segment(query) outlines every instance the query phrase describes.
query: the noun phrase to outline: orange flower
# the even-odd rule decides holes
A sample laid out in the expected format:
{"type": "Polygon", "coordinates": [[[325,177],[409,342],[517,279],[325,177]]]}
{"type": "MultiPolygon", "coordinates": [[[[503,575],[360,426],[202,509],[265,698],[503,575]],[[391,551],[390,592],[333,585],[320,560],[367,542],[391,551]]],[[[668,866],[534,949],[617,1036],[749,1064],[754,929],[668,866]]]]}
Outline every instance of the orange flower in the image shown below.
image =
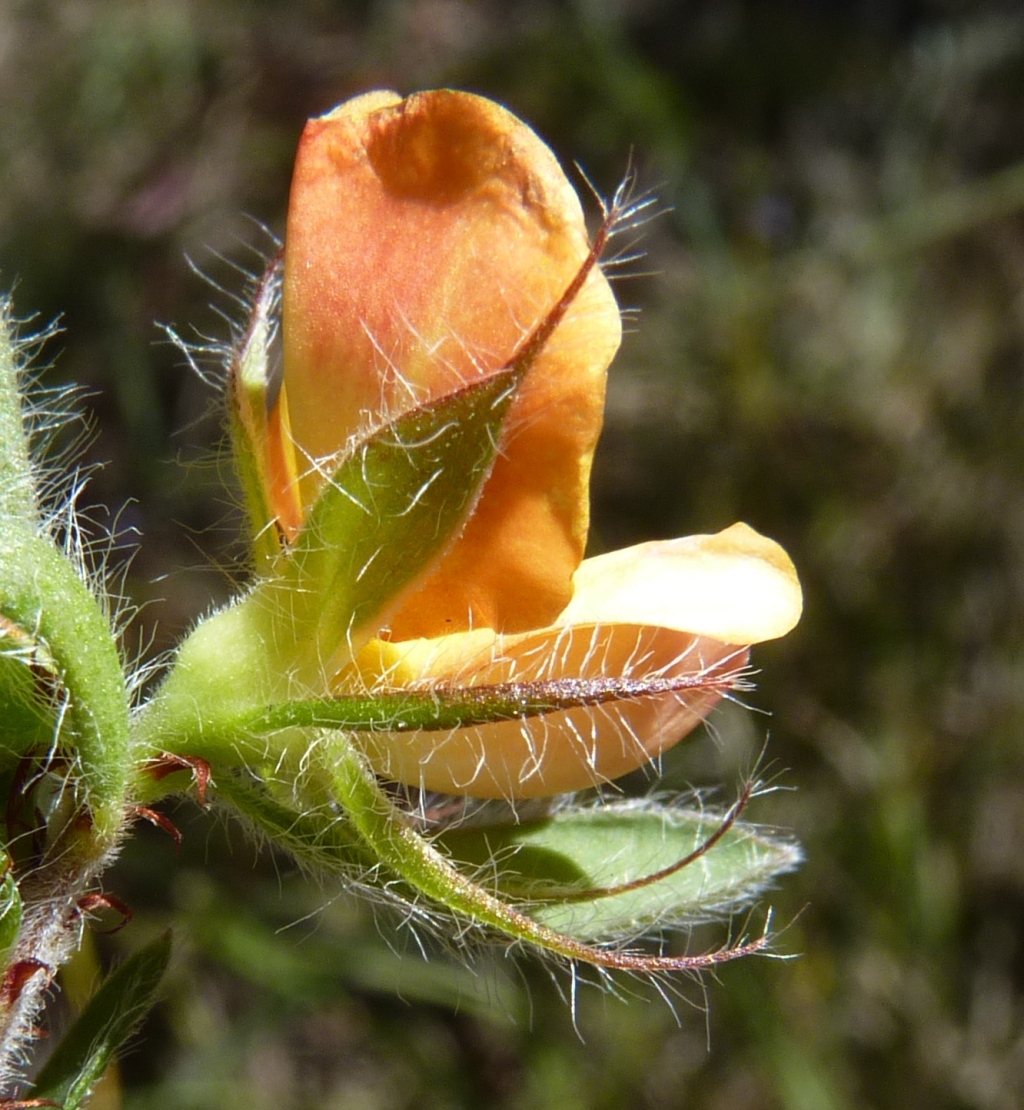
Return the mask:
{"type": "MultiPolygon", "coordinates": [[[[596,266],[524,376],[507,419],[497,459],[464,526],[420,577],[352,645],[357,655],[332,681],[342,691],[479,686],[566,678],[634,682],[635,693],[603,705],[437,734],[367,733],[366,754],[380,774],[413,785],[478,796],[528,797],[577,789],[616,777],[650,760],[696,726],[745,664],[747,645],[786,633],[800,614],[800,591],[792,565],[779,547],[741,524],[717,535],[650,544],[583,561],[588,522],[588,481],[603,412],[605,372],[620,340],[620,317],[608,283],[596,266]],[[664,684],[691,676],[691,693],[664,684]]],[[[270,418],[269,498],[287,536],[297,534],[329,475],[376,428],[502,369],[529,334],[552,312],[591,253],[579,200],[547,147],[523,123],[490,101],[465,93],[439,90],[402,99],[387,91],[364,95],[307,124],[297,159],[286,241],[283,314],[284,384],[270,418]]]]}

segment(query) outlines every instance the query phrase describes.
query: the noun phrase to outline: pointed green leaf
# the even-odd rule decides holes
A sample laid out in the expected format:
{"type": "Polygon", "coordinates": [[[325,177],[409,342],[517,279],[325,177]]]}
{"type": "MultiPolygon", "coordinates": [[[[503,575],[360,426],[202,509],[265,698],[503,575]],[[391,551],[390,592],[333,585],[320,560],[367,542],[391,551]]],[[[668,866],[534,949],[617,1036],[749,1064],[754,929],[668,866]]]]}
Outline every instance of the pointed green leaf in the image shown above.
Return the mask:
{"type": "Polygon", "coordinates": [[[390,732],[439,731],[530,718],[582,707],[601,706],[621,701],[706,690],[726,691],[736,682],[733,674],[698,671],[668,678],[659,675],[636,678],[622,676],[578,677],[511,682],[488,685],[439,687],[429,690],[386,690],[379,693],[276,703],[240,715],[228,725],[232,731],[260,734],[293,727],[331,728],[350,732],[390,732]]]}
{"type": "Polygon", "coordinates": [[[247,647],[254,634],[243,619],[252,615],[242,607],[216,615],[193,638],[185,660],[191,672],[187,696],[216,704],[216,709],[182,731],[153,740],[161,750],[219,761],[260,763],[281,747],[259,738],[286,730],[317,728],[351,733],[441,731],[535,717],[581,707],[606,705],[619,701],[729,687],[734,677],[701,671],[674,677],[629,677],[568,678],[420,690],[391,690],[370,694],[278,702],[251,709],[252,691],[265,689],[269,682],[260,680],[261,664],[258,639],[256,653],[247,647]],[[208,636],[214,641],[198,667],[191,653],[208,636]],[[220,658],[220,670],[207,664],[207,659],[220,658]],[[219,694],[209,683],[211,674],[221,686],[219,694]],[[234,668],[230,678],[225,671],[226,665],[234,668]],[[206,700],[199,694],[208,687],[206,700]]]}
{"type": "Polygon", "coordinates": [[[522,372],[517,366],[410,413],[372,435],[339,466],[319,498],[294,546],[277,560],[274,571],[246,599],[204,620],[182,645],[171,673],[136,725],[135,736],[141,750],[175,752],[214,758],[256,759],[239,715],[285,698],[296,685],[321,686],[333,656],[352,642],[453,540],[471,510],[495,457],[503,422],[522,372]]]}
{"type": "Polygon", "coordinates": [[[501,894],[517,902],[533,902],[525,907],[534,919],[563,933],[590,940],[641,932],[653,926],[689,925],[720,918],[750,905],[774,878],[796,867],[801,856],[796,845],[737,822],[716,843],[682,869],[672,872],[673,865],[694,853],[714,834],[723,816],[645,801],[605,803],[590,807],[563,810],[547,820],[502,828],[451,830],[438,838],[454,859],[484,874],[501,894]],[[643,880],[667,869],[671,872],[647,885],[643,880]],[[629,889],[615,895],[609,890],[627,884],[629,889]]]}
{"type": "MultiPolygon", "coordinates": [[[[565,930],[551,926],[526,912],[530,906],[495,892],[494,873],[503,869],[502,861],[488,855],[470,872],[454,865],[448,854],[419,834],[382,789],[355,750],[332,754],[330,760],[319,769],[333,777],[333,788],[355,831],[378,857],[384,868],[402,878],[412,889],[468,922],[494,930],[514,941],[530,944],[570,961],[581,961],[599,966],[642,973],[703,969],[764,949],[769,940],[767,932],[755,940],[741,941],[710,952],[678,956],[631,951],[621,947],[624,932],[618,928],[609,936],[603,928],[597,943],[591,943],[572,933],[572,919],[565,930]]],[[[798,857],[791,847],[785,865],[775,867],[773,873],[793,867],[798,857]]]]}
{"type": "Polygon", "coordinates": [[[104,982],[58,1045],[40,1073],[32,1093],[34,1098],[50,1100],[68,1110],[75,1110],[82,1105],[94,1084],[100,1079],[116,1052],[136,1029],[156,1001],[159,986],[168,964],[171,952],[170,934],[166,933],[126,959],[104,982]]]}

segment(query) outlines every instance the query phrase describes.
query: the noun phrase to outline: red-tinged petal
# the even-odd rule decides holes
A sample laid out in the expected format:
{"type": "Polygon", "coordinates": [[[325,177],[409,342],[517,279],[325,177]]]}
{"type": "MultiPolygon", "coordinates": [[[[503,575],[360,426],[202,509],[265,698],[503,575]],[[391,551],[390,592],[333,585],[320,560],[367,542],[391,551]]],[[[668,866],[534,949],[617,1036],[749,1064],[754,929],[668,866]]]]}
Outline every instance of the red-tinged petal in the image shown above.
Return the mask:
{"type": "Polygon", "coordinates": [[[267,419],[266,466],[266,478],[270,505],[282,530],[289,540],[293,539],[302,525],[303,511],[299,498],[297,467],[293,439],[291,433],[287,398],[282,389],[267,419]]]}
{"type": "Polygon", "coordinates": [[[595,707],[570,709],[520,721],[508,721],[438,733],[362,733],[359,738],[374,769],[383,777],[428,789],[480,797],[530,798],[577,790],[607,782],[644,765],[678,742],[705,717],[746,664],[748,650],[665,628],[610,624],[577,626],[512,636],[496,636],[487,629],[431,640],[391,643],[373,641],[359,658],[363,681],[374,673],[387,688],[469,687],[567,677],[582,680],[608,678],[672,680],[685,677],[690,683],[684,691],[636,696],[595,707]]]}
{"type": "MultiPolygon", "coordinates": [[[[369,93],[306,125],[297,161],[287,235],[284,305],[285,381],[295,443],[307,462],[332,457],[368,427],[504,366],[526,334],[555,306],[589,252],[580,203],[552,154],[531,130],[498,105],[468,94],[440,90],[400,100],[394,93],[369,93]]],[[[596,269],[522,385],[511,413],[500,458],[462,535],[392,621],[392,635],[403,639],[486,625],[512,632],[549,624],[565,606],[586,541],[589,464],[602,420],[605,370],[620,340],[619,312],[604,277],[596,269]]],[[[305,506],[316,496],[320,478],[309,465],[300,486],[305,506]]]]}

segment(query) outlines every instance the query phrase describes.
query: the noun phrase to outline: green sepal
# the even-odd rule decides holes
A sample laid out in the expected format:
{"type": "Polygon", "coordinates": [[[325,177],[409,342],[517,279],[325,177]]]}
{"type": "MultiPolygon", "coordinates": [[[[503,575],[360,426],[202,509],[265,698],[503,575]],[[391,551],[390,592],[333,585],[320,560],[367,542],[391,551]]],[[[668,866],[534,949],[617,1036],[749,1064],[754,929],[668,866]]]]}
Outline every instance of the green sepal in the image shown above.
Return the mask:
{"type": "Polygon", "coordinates": [[[350,695],[272,704],[240,716],[232,726],[235,730],[261,734],[291,727],[318,727],[353,732],[389,732],[442,731],[536,717],[583,707],[607,706],[616,702],[697,691],[728,690],[736,679],[727,673],[721,675],[699,672],[667,678],[658,675],[641,678],[610,676],[532,680],[485,685],[441,686],[426,690],[385,690],[365,695],[350,695]]]}
{"type": "Polygon", "coordinates": [[[329,476],[291,550],[281,555],[272,577],[262,584],[246,603],[268,607],[276,643],[293,661],[302,657],[318,676],[338,652],[360,638],[457,537],[495,460],[502,427],[522,372],[516,368],[503,371],[412,411],[372,433],[349,453],[329,476]]]}
{"type": "MultiPolygon", "coordinates": [[[[277,702],[251,710],[236,694],[258,670],[261,661],[247,654],[247,637],[229,633],[244,628],[245,610],[233,610],[231,619],[222,618],[219,640],[230,661],[234,681],[225,681],[221,695],[211,686],[205,697],[217,703],[217,712],[197,721],[190,730],[162,737],[162,751],[219,761],[255,763],[274,758],[281,750],[276,741],[264,737],[297,729],[324,729],[347,733],[443,731],[536,717],[582,707],[606,706],[621,701],[689,692],[728,689],[733,680],[729,675],[697,673],[669,678],[658,676],[641,678],[609,677],[536,680],[488,685],[438,687],[428,690],[385,690],[369,694],[277,702]]],[[[203,689],[207,672],[197,669],[190,686],[194,695],[203,689]]],[[[229,677],[222,670],[217,681],[229,677]]]]}
{"type": "MultiPolygon", "coordinates": [[[[769,940],[767,932],[752,941],[742,940],[718,950],[692,955],[677,956],[631,951],[618,946],[636,935],[632,930],[585,940],[568,929],[557,928],[531,915],[535,905],[506,897],[494,884],[494,872],[502,870],[502,859],[489,858],[484,866],[469,870],[458,866],[441,843],[432,842],[420,834],[386,794],[354,748],[340,753],[332,752],[329,762],[322,762],[319,771],[330,777],[335,796],[357,832],[386,870],[403,879],[412,890],[455,915],[458,919],[497,933],[514,942],[527,944],[568,961],[580,961],[608,968],[644,973],[707,968],[737,957],[764,950],[769,940]]],[[[796,854],[791,854],[786,870],[796,864],[796,854]]]]}
{"type": "Polygon", "coordinates": [[[361,631],[371,625],[452,541],[473,507],[495,457],[503,423],[522,371],[513,367],[412,412],[369,436],[332,474],[294,545],[277,558],[273,571],[243,600],[203,621],[183,643],[169,675],[138,724],[135,735],[143,749],[205,755],[194,743],[234,745],[239,713],[323,688],[334,657],[346,653],[361,631]]]}
{"type": "Polygon", "coordinates": [[[643,932],[651,927],[689,926],[722,918],[750,905],[774,878],[795,868],[802,857],[794,843],[741,823],[734,824],[704,852],[700,852],[726,816],[647,800],[614,802],[563,810],[544,820],[499,828],[449,830],[437,840],[463,868],[482,875],[489,868],[494,891],[524,907],[533,919],[551,928],[588,941],[643,932]],[[693,855],[698,857],[676,871],[673,866],[693,855]]]}
{"type": "Polygon", "coordinates": [[[168,931],[135,953],[121,964],[104,982],[57,1046],[39,1075],[32,1093],[33,1098],[52,1101],[66,1110],[74,1110],[83,1105],[92,1087],[100,1079],[116,1052],[138,1027],[156,1001],[160,984],[170,959],[171,939],[168,931]]]}

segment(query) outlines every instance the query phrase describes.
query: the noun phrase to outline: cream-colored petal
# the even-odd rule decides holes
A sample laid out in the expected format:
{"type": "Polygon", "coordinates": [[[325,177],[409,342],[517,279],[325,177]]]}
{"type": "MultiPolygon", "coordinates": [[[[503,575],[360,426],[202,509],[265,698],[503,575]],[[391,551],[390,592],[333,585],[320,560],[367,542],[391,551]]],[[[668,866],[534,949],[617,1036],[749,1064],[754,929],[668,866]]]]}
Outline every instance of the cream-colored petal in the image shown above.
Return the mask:
{"type": "Polygon", "coordinates": [[[798,619],[803,601],[794,568],[782,548],[745,525],[738,524],[718,534],[645,544],[585,561],[575,574],[576,595],[553,627],[505,637],[488,629],[396,643],[373,641],[339,682],[342,688],[432,689],[569,678],[686,678],[694,684],[682,692],[622,699],[604,706],[563,711],[536,718],[436,733],[377,733],[360,738],[376,771],[385,777],[423,788],[480,797],[528,798],[575,790],[609,781],[648,763],[691,731],[712,708],[747,661],[746,645],[783,635],[798,619]]]}
{"type": "Polygon", "coordinates": [[[719,533],[646,543],[585,560],[574,575],[575,594],[556,623],[563,625],[600,622],[661,625],[735,644],[752,644],[782,636],[796,624],[802,609],[802,592],[794,566],[782,547],[740,522],[719,533]]]}

